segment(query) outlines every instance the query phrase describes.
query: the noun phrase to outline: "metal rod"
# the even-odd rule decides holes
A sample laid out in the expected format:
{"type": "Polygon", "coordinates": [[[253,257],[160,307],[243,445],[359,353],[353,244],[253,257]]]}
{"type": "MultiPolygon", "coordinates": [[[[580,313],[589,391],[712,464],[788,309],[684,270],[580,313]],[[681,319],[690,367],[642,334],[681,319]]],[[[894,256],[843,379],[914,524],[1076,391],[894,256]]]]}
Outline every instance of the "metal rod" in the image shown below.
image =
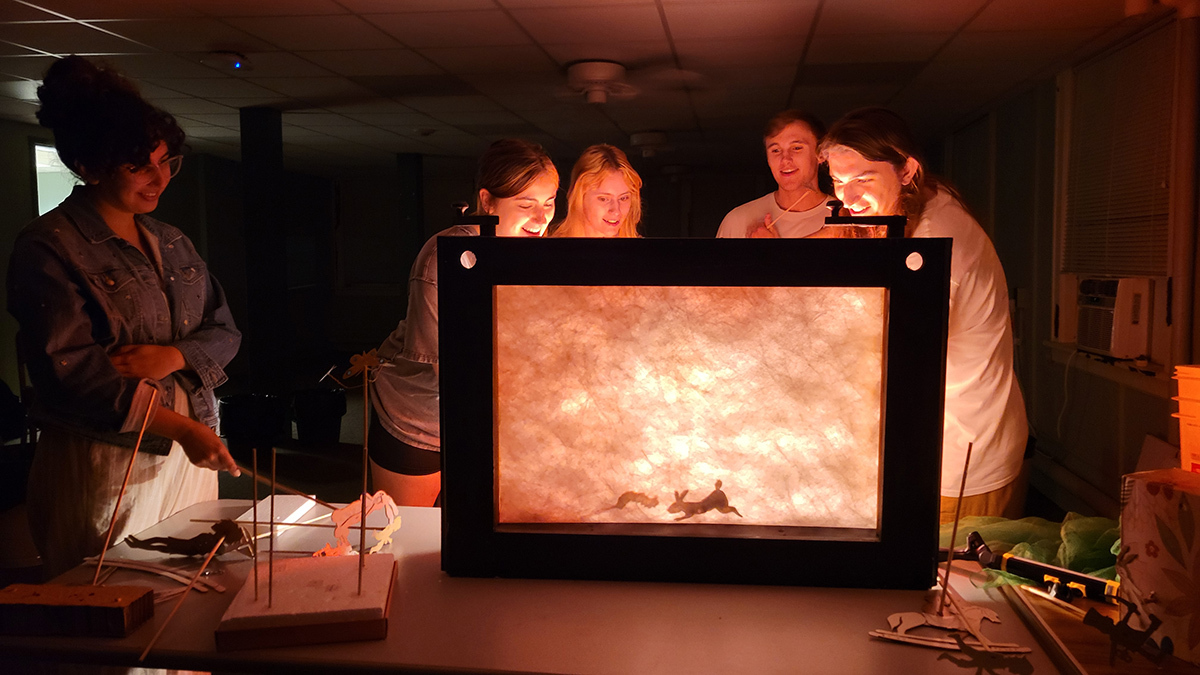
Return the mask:
{"type": "MultiPolygon", "coordinates": [[[[269,526],[270,544],[268,574],[268,608],[272,607],[273,595],[273,560],[275,545],[275,490],[277,485],[276,478],[276,449],[272,446],[271,453],[271,493],[270,516],[271,522],[269,526]]],[[[255,561],[256,566],[259,563],[255,561]]]]}
{"type": "Polygon", "coordinates": [[[358,566],[358,595],[362,594],[362,586],[363,572],[367,550],[365,545],[366,537],[366,504],[368,497],[368,468],[369,457],[368,448],[370,404],[369,397],[369,377],[370,369],[367,365],[363,367],[363,438],[362,461],[362,491],[360,501],[360,544],[358,566]]]}
{"type": "Polygon", "coordinates": [[[117,497],[103,547],[100,552],[92,585],[98,585],[100,572],[115,529],[120,506],[127,488],[138,452],[149,421],[152,416],[153,410],[158,393],[157,389],[153,387],[146,409],[145,416],[129,461],[123,482],[117,497]]]}
{"type": "Polygon", "coordinates": [[[942,586],[942,595],[938,611],[939,616],[944,615],[944,609],[949,591],[949,576],[955,552],[954,543],[957,533],[959,517],[961,513],[962,503],[965,490],[965,484],[973,447],[973,443],[969,442],[967,450],[958,498],[955,509],[955,515],[946,566],[945,574],[942,586]]]}
{"type": "Polygon", "coordinates": [[[198,581],[212,559],[223,544],[226,538],[223,535],[209,553],[201,567],[192,578],[187,587],[183,589],[179,599],[171,612],[160,626],[158,630],[139,657],[139,662],[143,661],[155,644],[167,626],[178,611],[186,598],[188,593],[198,581]]]}
{"type": "Polygon", "coordinates": [[[252,510],[253,530],[254,536],[251,543],[253,556],[254,594],[254,599],[256,603],[259,598],[259,568],[258,548],[257,544],[258,540],[258,525],[257,508],[258,500],[257,496],[258,484],[258,446],[252,448],[252,485],[253,501],[252,510]]]}
{"type": "MultiPolygon", "coordinates": [[[[284,484],[276,484],[272,487],[284,492],[290,494],[307,498],[315,503],[333,510],[337,508],[333,505],[316,497],[290,487],[284,484]]],[[[271,481],[264,477],[257,476],[256,481],[265,484],[271,484],[271,481]]],[[[245,467],[239,464],[238,468],[244,472],[252,472],[245,467]]],[[[276,449],[273,446],[272,451],[273,457],[276,449]]]]}

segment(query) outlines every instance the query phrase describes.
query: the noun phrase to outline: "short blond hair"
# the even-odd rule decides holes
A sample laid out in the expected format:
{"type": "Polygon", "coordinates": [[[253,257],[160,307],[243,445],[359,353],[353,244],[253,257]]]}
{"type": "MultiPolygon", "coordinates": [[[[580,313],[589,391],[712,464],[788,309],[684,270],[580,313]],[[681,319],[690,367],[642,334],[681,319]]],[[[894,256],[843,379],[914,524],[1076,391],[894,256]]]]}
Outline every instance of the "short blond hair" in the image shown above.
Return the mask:
{"type": "Polygon", "coordinates": [[[558,237],[583,236],[584,228],[583,202],[586,192],[598,186],[609,172],[615,171],[621,174],[631,193],[630,209],[616,236],[621,237],[640,237],[638,230],[642,213],[640,192],[643,182],[639,175],[633,168],[624,152],[612,145],[598,144],[585,149],[573,167],[568,195],[568,212],[565,220],[551,235],[558,237]]]}

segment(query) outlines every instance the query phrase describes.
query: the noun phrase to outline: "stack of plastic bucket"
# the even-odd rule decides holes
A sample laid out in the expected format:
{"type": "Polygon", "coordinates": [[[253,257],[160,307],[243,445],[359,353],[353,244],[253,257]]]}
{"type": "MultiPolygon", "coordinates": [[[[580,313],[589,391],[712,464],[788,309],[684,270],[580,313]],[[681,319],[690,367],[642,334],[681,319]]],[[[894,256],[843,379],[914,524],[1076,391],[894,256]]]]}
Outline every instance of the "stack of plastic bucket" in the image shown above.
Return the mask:
{"type": "Polygon", "coordinates": [[[1182,469],[1200,473],[1200,365],[1177,365],[1174,378],[1177,382],[1179,395],[1173,398],[1178,402],[1179,412],[1173,415],[1179,419],[1182,469]]]}

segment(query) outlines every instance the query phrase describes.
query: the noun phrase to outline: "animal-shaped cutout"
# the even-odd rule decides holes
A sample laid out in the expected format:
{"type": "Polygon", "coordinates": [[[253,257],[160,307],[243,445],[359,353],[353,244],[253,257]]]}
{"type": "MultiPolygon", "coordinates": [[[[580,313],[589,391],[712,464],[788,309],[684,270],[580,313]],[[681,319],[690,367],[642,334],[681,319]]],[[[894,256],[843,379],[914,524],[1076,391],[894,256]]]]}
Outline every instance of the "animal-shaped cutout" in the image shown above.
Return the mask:
{"type": "Polygon", "coordinates": [[[951,636],[957,644],[964,657],[959,657],[948,652],[944,652],[938,656],[938,661],[947,660],[964,669],[975,669],[975,675],[983,675],[987,673],[991,675],[997,675],[1006,670],[1014,675],[1031,675],[1034,671],[1033,666],[1024,655],[1018,655],[989,651],[985,648],[975,648],[965,642],[963,635],[954,632],[951,636]]]}
{"type": "Polygon", "coordinates": [[[699,502],[689,502],[684,500],[689,490],[681,492],[675,491],[675,501],[668,508],[668,513],[680,513],[684,514],[674,520],[679,521],[714,510],[724,514],[733,513],[739,517],[743,517],[737,509],[729,505],[727,496],[721,489],[723,481],[717,480],[715,484],[715,490],[699,502]]]}
{"type": "Polygon", "coordinates": [[[975,605],[966,605],[959,611],[948,611],[943,614],[915,612],[902,612],[893,614],[888,617],[889,628],[899,634],[904,635],[908,630],[922,626],[927,626],[949,630],[965,630],[986,645],[987,641],[982,634],[981,625],[984,620],[999,624],[1001,619],[993,610],[975,605]]]}
{"type": "MultiPolygon", "coordinates": [[[[353,554],[353,548],[349,541],[350,529],[362,521],[362,498],[332,512],[331,519],[335,525],[334,533],[337,540],[337,546],[326,545],[320,550],[314,553],[314,557],[353,554]]],[[[391,536],[400,526],[399,511],[391,497],[382,489],[371,495],[366,495],[366,515],[383,508],[389,524],[382,530],[373,535],[379,543],[370,549],[369,553],[376,553],[385,545],[391,542],[391,536]]]]}
{"type": "Polygon", "coordinates": [[[624,509],[629,503],[635,503],[647,508],[652,508],[657,506],[659,502],[657,496],[653,497],[640,492],[632,491],[627,491],[620,495],[615,504],[602,510],[624,509]]]}

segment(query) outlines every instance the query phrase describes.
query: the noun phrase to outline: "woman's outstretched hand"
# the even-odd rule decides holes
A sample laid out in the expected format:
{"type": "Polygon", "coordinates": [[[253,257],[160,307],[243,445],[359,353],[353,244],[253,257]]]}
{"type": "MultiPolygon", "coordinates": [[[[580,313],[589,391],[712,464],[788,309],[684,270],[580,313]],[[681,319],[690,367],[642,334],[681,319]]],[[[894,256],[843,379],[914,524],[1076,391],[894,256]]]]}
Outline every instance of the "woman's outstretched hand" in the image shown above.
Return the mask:
{"type": "Polygon", "coordinates": [[[218,471],[225,470],[235,477],[240,476],[240,470],[226,447],[212,430],[205,425],[166,408],[158,408],[148,426],[149,430],[159,435],[173,439],[181,445],[191,463],[199,467],[218,471]]]}

